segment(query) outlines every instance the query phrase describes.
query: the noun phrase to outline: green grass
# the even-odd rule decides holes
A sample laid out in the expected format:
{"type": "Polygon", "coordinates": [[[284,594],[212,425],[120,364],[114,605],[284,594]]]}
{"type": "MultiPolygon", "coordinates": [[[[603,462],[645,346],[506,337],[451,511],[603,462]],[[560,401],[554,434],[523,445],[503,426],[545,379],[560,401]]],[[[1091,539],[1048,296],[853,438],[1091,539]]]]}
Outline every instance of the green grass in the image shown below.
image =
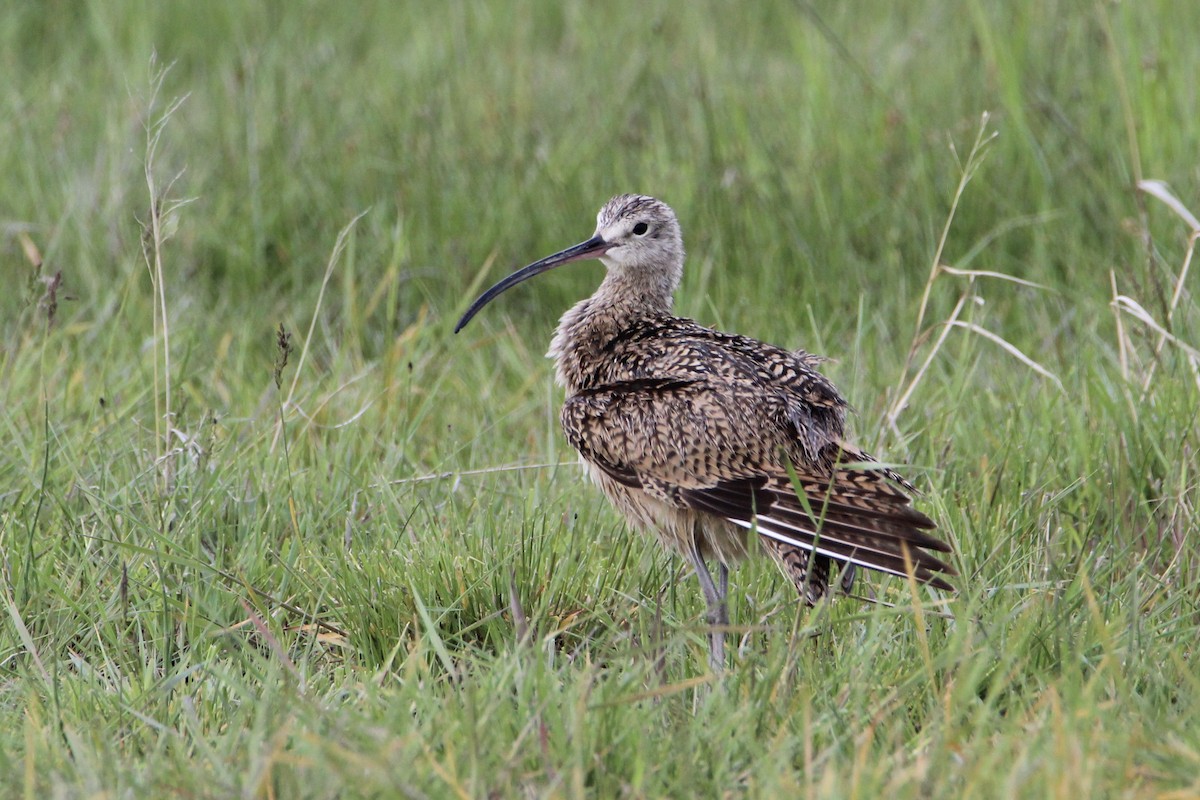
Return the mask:
{"type": "Polygon", "coordinates": [[[847,3],[595,4],[528,1],[505,4],[242,4],[17,2],[0,18],[0,256],[10,288],[0,296],[0,794],[25,797],[511,797],[1188,797],[1200,792],[1200,566],[1197,468],[1200,392],[1185,346],[1200,347],[1194,273],[1173,302],[1188,246],[1186,223],[1134,183],[1159,178],[1196,214],[1200,6],[1169,2],[905,2],[888,12],[847,3]],[[579,473],[556,425],[560,396],[543,355],[556,317],[598,283],[598,265],[566,269],[507,294],[457,337],[451,325],[480,288],[513,268],[588,236],[599,204],[623,190],[656,194],[677,209],[691,256],[677,309],[704,322],[835,357],[827,371],[856,407],[856,438],[915,475],[963,574],[949,607],[895,579],[870,581],[887,606],[844,601],[809,613],[765,560],[737,570],[732,591],[736,657],[719,680],[706,672],[702,600],[682,564],[624,525],[579,473]],[[983,112],[990,140],[956,209],[940,260],[957,269],[996,271],[1040,285],[939,274],[911,357],[919,305],[983,112]],[[1062,388],[980,334],[959,326],[933,347],[964,292],[958,321],[988,330],[1052,374],[1062,388]],[[1141,320],[1113,311],[1114,284],[1175,337],[1164,344],[1141,320]],[[288,364],[280,365],[279,325],[292,335],[288,364]]]}

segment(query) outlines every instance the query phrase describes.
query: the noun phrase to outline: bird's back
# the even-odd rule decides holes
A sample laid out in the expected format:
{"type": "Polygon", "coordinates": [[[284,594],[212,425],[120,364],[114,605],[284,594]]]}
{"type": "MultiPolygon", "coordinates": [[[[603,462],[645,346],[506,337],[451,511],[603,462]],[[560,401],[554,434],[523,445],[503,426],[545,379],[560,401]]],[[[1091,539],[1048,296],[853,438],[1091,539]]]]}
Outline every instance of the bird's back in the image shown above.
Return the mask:
{"type": "MultiPolygon", "coordinates": [[[[803,351],[791,351],[747,337],[706,328],[691,320],[663,314],[646,316],[623,325],[606,325],[602,313],[591,312],[586,318],[588,325],[565,331],[569,341],[551,350],[569,397],[582,393],[594,396],[637,381],[686,381],[692,388],[689,394],[698,402],[719,403],[737,398],[734,410],[744,419],[733,433],[749,433],[752,426],[760,434],[775,433],[764,445],[770,449],[782,448],[799,460],[817,462],[823,448],[842,438],[847,404],[830,381],[817,370],[823,358],[803,351]]],[[[648,422],[654,415],[668,413],[652,397],[630,393],[648,422]]]]}

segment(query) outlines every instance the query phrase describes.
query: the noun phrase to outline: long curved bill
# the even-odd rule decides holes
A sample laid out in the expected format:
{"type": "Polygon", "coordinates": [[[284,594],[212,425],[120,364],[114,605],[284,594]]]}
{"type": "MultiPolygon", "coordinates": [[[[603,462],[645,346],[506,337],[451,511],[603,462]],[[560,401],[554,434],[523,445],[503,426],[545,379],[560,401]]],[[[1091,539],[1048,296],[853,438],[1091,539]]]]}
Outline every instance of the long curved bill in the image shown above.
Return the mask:
{"type": "Polygon", "coordinates": [[[535,262],[509,275],[484,292],[470,307],[459,320],[454,330],[456,334],[463,329],[474,316],[489,302],[508,289],[534,276],[571,262],[602,256],[612,245],[597,235],[588,240],[535,262]]]}

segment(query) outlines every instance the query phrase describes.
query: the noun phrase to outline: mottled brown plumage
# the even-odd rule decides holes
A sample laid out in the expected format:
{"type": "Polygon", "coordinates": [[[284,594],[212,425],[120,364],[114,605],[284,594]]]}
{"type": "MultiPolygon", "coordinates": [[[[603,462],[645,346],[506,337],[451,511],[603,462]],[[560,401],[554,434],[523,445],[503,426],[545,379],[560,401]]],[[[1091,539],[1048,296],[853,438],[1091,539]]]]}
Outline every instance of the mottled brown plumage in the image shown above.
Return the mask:
{"type": "Polygon", "coordinates": [[[756,540],[790,578],[806,602],[815,603],[827,592],[832,564],[837,566],[847,587],[856,565],[915,579],[941,589],[952,588],[940,575],[955,575],[954,569],[929,551],[949,552],[950,547],[928,533],[935,523],[910,505],[908,482],[843,440],[846,402],[818,369],[822,358],[800,351],[789,351],[746,337],[723,333],[671,315],[673,295],[681,280],[684,251],[674,211],[656,199],[622,194],[601,209],[593,238],[510,275],[479,298],[458,324],[459,331],[480,308],[504,290],[536,274],[575,260],[599,257],[608,271],[597,292],[564,314],[548,351],[567,396],[561,417],[563,430],[595,481],[634,527],[655,532],[665,545],[685,556],[697,572],[714,626],[709,657],[714,668],[722,667],[728,565],[750,553],[756,540]],[[719,586],[707,570],[706,557],[718,561],[719,586]]]}

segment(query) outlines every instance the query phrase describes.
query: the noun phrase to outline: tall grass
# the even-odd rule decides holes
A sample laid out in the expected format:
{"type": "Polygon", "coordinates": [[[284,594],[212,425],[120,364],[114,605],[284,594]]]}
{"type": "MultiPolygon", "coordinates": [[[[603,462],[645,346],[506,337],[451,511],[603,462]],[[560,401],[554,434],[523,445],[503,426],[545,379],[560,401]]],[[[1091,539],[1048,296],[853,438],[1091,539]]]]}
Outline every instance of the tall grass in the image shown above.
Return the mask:
{"type": "Polygon", "coordinates": [[[16,796],[899,796],[1189,796],[1199,791],[1197,476],[1199,321],[1191,272],[1200,181],[1195,165],[1200,9],[1170,2],[902,3],[886,12],[838,3],[690,4],[414,4],[154,4],[17,4],[1,18],[0,254],[12,287],[0,296],[0,791],[16,796]],[[582,479],[557,428],[558,394],[543,356],[555,318],[598,283],[597,266],[562,271],[507,295],[457,338],[452,321],[486,281],[589,234],[598,205],[617,191],[651,192],[677,209],[690,255],[677,310],[704,322],[834,357],[827,371],[856,407],[855,437],[916,476],[964,575],[948,610],[899,581],[872,579],[876,605],[843,601],[810,614],[768,563],[747,564],[734,575],[735,660],[719,680],[705,670],[702,602],[684,567],[622,523],[582,479]]]}

